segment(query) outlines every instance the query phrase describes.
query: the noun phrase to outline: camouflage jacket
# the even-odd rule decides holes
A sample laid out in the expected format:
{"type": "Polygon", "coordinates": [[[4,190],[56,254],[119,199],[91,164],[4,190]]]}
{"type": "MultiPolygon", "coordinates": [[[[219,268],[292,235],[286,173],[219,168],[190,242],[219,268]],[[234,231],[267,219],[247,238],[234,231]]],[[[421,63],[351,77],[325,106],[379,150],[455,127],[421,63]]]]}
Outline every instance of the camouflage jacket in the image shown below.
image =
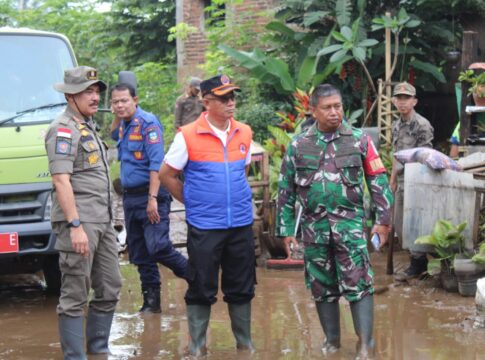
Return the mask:
{"type": "Polygon", "coordinates": [[[392,139],[393,147],[395,152],[401,150],[419,147],[432,147],[432,143],[434,130],[429,121],[414,111],[409,121],[405,121],[401,118],[393,123],[392,130],[392,139]]]}
{"type": "Polygon", "coordinates": [[[276,227],[277,236],[295,236],[295,203],[297,199],[303,208],[301,222],[304,243],[325,243],[331,232],[339,231],[348,223],[362,231],[364,223],[364,187],[366,182],[376,208],[376,224],[391,224],[391,209],[393,198],[388,181],[386,171],[369,136],[343,122],[334,133],[323,134],[317,128],[315,123],[307,131],[294,137],[284,157],[279,178],[276,227]]]}

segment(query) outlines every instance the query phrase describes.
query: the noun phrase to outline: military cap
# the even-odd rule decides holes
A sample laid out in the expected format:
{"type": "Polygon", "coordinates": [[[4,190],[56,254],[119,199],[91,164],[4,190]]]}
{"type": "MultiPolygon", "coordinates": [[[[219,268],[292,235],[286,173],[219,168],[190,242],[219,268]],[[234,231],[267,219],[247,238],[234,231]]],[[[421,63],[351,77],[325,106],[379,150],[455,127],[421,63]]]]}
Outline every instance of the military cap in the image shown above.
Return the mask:
{"type": "Polygon", "coordinates": [[[64,83],[56,83],[53,85],[54,89],[62,93],[69,94],[77,94],[85,90],[90,86],[94,84],[99,85],[101,91],[106,91],[107,86],[104,82],[98,79],[97,74],[97,70],[94,68],[86,66],[80,66],[72,69],[65,70],[64,75],[64,83]]]}
{"type": "Polygon", "coordinates": [[[192,77],[189,82],[189,86],[193,87],[199,90],[200,90],[200,85],[202,80],[200,78],[196,77],[192,77]]]}
{"type": "Polygon", "coordinates": [[[410,84],[406,82],[403,82],[398,84],[394,87],[393,96],[402,95],[416,96],[416,91],[415,87],[410,84]]]}
{"type": "Polygon", "coordinates": [[[202,95],[203,96],[210,94],[217,96],[222,96],[230,92],[235,91],[240,91],[239,87],[231,83],[230,78],[226,75],[220,75],[204,80],[200,83],[200,87],[202,95]]]}

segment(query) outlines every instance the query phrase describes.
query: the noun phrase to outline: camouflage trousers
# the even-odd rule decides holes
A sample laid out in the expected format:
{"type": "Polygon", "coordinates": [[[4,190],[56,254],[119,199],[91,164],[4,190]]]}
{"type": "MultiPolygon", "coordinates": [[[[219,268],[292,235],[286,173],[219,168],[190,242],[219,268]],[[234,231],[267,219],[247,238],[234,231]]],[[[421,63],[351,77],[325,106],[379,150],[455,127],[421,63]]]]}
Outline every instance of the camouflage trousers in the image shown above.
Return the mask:
{"type": "Polygon", "coordinates": [[[341,237],[339,235],[336,241],[331,235],[329,241],[324,244],[305,244],[304,256],[305,268],[305,281],[307,288],[311,289],[312,297],[315,301],[333,302],[338,300],[342,295],[350,302],[354,302],[359,300],[365,296],[374,293],[373,283],[374,273],[371,267],[367,246],[367,242],[365,238],[357,240],[345,241],[345,236],[341,237]]]}

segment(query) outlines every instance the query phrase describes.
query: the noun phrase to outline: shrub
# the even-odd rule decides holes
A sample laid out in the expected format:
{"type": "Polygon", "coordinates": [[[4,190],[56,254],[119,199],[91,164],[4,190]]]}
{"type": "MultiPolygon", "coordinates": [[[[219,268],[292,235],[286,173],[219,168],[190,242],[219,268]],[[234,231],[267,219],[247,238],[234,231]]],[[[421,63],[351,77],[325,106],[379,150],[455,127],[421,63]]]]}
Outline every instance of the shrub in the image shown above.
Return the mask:
{"type": "Polygon", "coordinates": [[[268,125],[275,125],[279,122],[279,118],[276,115],[276,110],[274,104],[247,102],[237,107],[236,119],[249,125],[250,125],[253,131],[253,137],[256,142],[262,143],[266,139],[270,137],[270,133],[267,129],[268,125]]]}

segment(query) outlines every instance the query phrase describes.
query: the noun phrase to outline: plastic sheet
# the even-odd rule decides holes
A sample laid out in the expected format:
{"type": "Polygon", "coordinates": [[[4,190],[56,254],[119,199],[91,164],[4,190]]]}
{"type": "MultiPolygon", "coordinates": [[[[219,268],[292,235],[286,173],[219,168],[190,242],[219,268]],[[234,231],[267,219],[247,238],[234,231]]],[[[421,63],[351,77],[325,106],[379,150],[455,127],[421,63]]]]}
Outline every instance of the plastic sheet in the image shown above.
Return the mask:
{"type": "Polygon", "coordinates": [[[423,164],[434,170],[440,170],[447,169],[457,171],[462,171],[462,167],[455,161],[444,154],[436,150],[429,148],[418,147],[399,151],[394,154],[395,158],[402,164],[416,162],[423,164]]]}

